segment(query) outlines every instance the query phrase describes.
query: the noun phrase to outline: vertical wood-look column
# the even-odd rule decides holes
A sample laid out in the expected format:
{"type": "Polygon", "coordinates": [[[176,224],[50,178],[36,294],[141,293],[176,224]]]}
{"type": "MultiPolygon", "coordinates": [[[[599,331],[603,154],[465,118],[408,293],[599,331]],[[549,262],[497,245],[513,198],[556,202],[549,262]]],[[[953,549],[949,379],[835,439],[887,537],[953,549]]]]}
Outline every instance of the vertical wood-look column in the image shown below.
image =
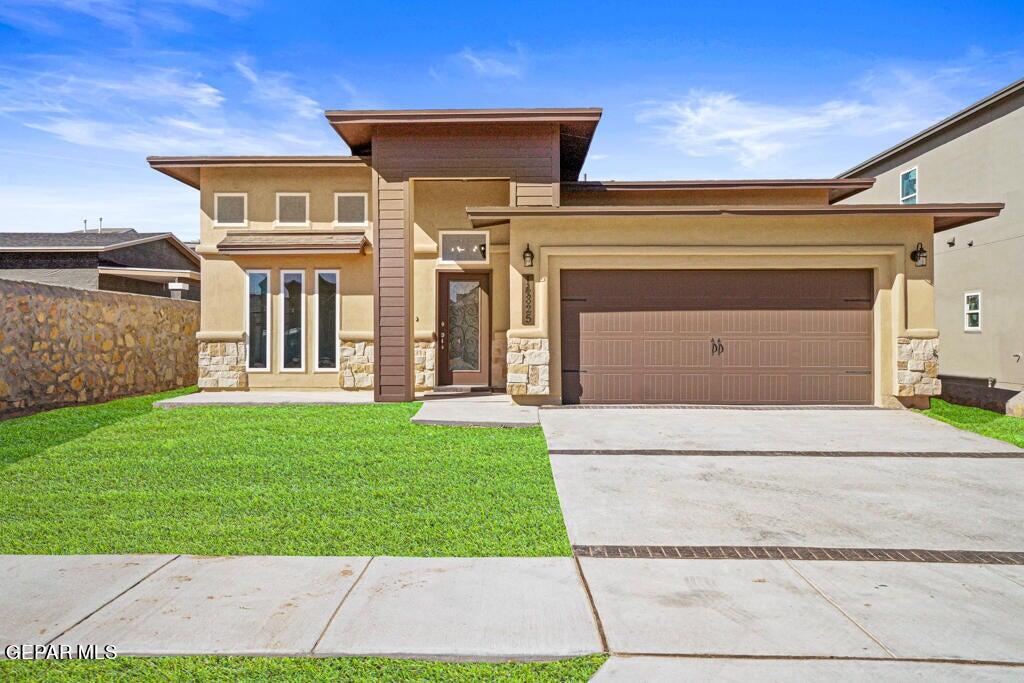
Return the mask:
{"type": "Polygon", "coordinates": [[[412,311],[413,249],[411,233],[408,225],[409,183],[404,178],[383,176],[375,169],[373,173],[373,189],[376,212],[373,232],[374,298],[374,392],[376,401],[385,402],[411,401],[414,397],[413,364],[413,318],[412,311]]]}

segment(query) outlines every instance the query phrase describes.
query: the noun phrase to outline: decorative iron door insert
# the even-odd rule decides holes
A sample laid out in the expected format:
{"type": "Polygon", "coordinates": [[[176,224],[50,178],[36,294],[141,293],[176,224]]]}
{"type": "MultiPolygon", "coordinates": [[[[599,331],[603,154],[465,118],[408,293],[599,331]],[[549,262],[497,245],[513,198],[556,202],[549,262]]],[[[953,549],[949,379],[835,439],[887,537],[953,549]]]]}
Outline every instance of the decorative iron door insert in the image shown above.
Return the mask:
{"type": "Polygon", "coordinates": [[[439,273],[438,294],[438,385],[467,385],[488,386],[490,382],[490,344],[491,340],[489,291],[490,279],[489,273],[439,273]]]}

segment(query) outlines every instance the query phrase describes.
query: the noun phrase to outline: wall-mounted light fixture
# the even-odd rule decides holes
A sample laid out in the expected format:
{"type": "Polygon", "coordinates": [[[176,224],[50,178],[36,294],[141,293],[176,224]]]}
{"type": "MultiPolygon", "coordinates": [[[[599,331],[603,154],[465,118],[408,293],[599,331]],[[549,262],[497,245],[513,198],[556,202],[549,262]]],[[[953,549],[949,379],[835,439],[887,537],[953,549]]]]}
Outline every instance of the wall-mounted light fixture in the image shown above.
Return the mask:
{"type": "Polygon", "coordinates": [[[910,253],[910,257],[914,262],[917,267],[923,267],[927,265],[927,251],[921,242],[919,242],[914,250],[910,253]]]}
{"type": "Polygon", "coordinates": [[[522,255],[525,267],[532,267],[533,263],[534,255],[530,248],[528,243],[522,255]]]}

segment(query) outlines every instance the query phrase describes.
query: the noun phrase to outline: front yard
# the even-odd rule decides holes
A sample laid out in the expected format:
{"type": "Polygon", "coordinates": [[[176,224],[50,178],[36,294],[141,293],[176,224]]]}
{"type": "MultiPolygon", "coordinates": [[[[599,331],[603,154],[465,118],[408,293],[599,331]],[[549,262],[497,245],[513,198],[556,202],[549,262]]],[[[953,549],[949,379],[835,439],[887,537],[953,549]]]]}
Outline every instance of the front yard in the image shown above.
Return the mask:
{"type": "Polygon", "coordinates": [[[978,408],[953,404],[940,399],[933,398],[929,409],[922,411],[923,414],[967,431],[1008,442],[1024,449],[1024,419],[978,408]]]}
{"type": "Polygon", "coordinates": [[[152,409],[151,403],[172,393],[59,410],[0,422],[0,553],[78,554],[97,553],[181,553],[211,555],[569,556],[570,549],[540,428],[502,430],[420,426],[409,423],[416,404],[267,407],[212,407],[169,410],[152,409]]]}

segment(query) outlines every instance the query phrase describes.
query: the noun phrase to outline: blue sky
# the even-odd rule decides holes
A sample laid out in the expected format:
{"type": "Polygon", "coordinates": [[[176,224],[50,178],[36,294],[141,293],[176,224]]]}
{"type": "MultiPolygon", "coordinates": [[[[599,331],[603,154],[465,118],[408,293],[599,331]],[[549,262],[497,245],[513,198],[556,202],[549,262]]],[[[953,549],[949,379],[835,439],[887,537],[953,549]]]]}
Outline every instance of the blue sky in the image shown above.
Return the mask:
{"type": "Polygon", "coordinates": [[[322,118],[324,108],[414,108],[530,106],[600,106],[606,110],[585,169],[590,178],[641,179],[831,176],[1024,75],[1024,15],[1018,2],[704,3],[454,3],[250,2],[246,0],[4,0],[0,7],[0,204],[4,209],[4,230],[73,230],[102,216],[105,226],[172,231],[187,239],[198,234],[197,192],[147,168],[143,158],[151,154],[345,154],[347,149],[322,118]]]}

